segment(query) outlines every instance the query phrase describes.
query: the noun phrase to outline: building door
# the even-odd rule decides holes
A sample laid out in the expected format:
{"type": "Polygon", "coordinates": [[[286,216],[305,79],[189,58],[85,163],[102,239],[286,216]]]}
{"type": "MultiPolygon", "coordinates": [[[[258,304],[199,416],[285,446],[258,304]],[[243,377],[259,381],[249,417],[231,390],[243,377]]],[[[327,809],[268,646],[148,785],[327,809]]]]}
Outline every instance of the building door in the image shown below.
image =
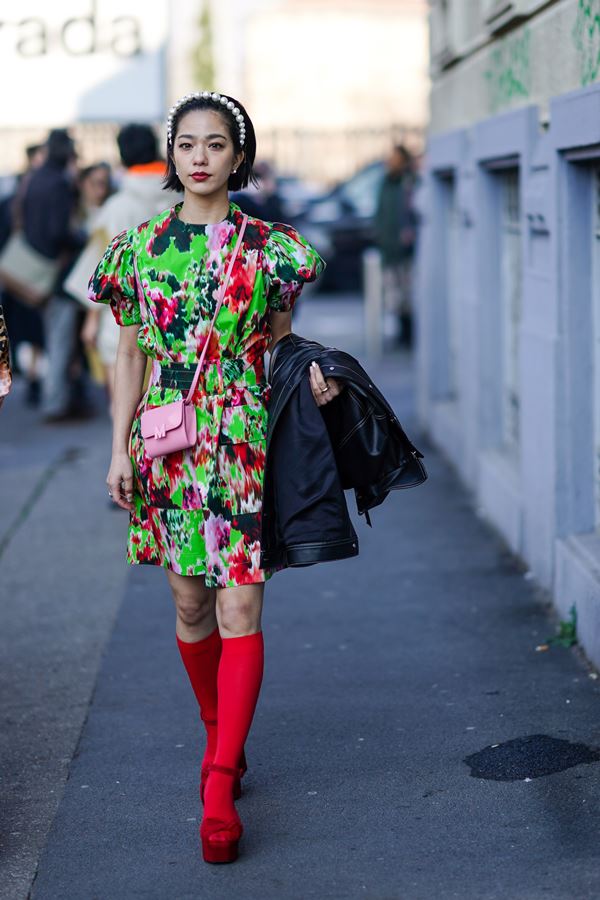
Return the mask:
{"type": "Polygon", "coordinates": [[[591,277],[592,309],[592,339],[593,343],[592,360],[592,379],[593,383],[592,398],[593,421],[594,493],[594,499],[595,529],[600,532],[600,167],[594,169],[593,175],[592,204],[592,254],[591,277]]]}
{"type": "Polygon", "coordinates": [[[519,447],[519,329],[521,316],[522,264],[519,179],[519,169],[512,168],[500,174],[500,262],[500,317],[502,416],[502,443],[508,454],[517,458],[519,447]]]}
{"type": "Polygon", "coordinates": [[[459,224],[456,182],[454,175],[446,175],[440,178],[442,209],[443,246],[440,254],[444,268],[444,294],[445,306],[442,320],[445,324],[444,354],[445,358],[444,387],[444,396],[450,400],[456,399],[459,381],[458,372],[458,360],[460,348],[460,310],[461,282],[459,240],[459,224]]]}
{"type": "Polygon", "coordinates": [[[456,183],[453,178],[449,199],[448,212],[448,230],[447,234],[448,244],[448,343],[449,365],[449,383],[451,397],[456,398],[459,384],[458,363],[460,349],[461,311],[460,299],[462,294],[461,288],[460,243],[459,220],[456,183]]]}

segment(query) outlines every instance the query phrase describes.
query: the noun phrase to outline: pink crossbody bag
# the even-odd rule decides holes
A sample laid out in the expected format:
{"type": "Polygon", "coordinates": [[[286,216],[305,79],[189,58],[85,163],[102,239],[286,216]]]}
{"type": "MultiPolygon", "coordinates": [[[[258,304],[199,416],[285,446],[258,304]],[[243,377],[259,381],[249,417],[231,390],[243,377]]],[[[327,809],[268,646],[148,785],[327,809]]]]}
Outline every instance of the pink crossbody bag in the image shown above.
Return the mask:
{"type": "MultiPolygon", "coordinates": [[[[142,414],[140,422],[145,451],[148,456],[153,458],[191,447],[196,443],[197,435],[196,411],[192,401],[202,369],[213,328],[227,289],[234,263],[238,254],[248,219],[248,215],[244,215],[237,241],[223,282],[221,286],[217,302],[211,323],[193,379],[185,398],[157,407],[145,410],[142,414]]],[[[138,281],[142,290],[141,283],[138,275],[138,281]]]]}

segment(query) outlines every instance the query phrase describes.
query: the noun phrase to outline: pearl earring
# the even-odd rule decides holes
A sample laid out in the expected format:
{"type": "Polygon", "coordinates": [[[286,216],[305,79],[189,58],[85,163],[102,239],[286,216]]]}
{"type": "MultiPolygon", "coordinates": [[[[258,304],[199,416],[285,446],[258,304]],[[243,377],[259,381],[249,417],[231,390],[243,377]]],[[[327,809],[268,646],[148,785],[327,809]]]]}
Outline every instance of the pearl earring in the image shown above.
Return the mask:
{"type": "Polygon", "coordinates": [[[233,174],[237,172],[237,169],[233,169],[232,171],[232,175],[233,174]]]}

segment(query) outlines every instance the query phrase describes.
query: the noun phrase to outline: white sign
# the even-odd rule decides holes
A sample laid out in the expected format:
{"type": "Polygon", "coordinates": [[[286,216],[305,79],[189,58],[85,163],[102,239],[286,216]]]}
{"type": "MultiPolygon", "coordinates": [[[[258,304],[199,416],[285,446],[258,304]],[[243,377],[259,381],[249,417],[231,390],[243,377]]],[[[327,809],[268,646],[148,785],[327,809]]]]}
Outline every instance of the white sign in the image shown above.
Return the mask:
{"type": "Polygon", "coordinates": [[[79,121],[145,121],[165,118],[165,63],[168,32],[168,0],[154,0],[150,3],[139,0],[25,0],[0,0],[0,82],[2,86],[2,101],[0,105],[0,127],[15,127],[36,125],[59,126],[79,121]]]}

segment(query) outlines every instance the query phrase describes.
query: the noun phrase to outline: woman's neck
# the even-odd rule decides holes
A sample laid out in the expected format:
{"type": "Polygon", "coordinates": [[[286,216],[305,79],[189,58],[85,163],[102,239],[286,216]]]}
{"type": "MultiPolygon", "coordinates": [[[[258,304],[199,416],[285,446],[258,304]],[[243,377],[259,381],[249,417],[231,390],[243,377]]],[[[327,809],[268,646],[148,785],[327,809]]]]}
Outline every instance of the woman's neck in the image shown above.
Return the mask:
{"type": "Polygon", "coordinates": [[[197,225],[218,223],[227,217],[229,210],[229,200],[227,190],[212,195],[202,196],[186,191],[184,195],[184,200],[177,216],[184,222],[197,225]]]}

